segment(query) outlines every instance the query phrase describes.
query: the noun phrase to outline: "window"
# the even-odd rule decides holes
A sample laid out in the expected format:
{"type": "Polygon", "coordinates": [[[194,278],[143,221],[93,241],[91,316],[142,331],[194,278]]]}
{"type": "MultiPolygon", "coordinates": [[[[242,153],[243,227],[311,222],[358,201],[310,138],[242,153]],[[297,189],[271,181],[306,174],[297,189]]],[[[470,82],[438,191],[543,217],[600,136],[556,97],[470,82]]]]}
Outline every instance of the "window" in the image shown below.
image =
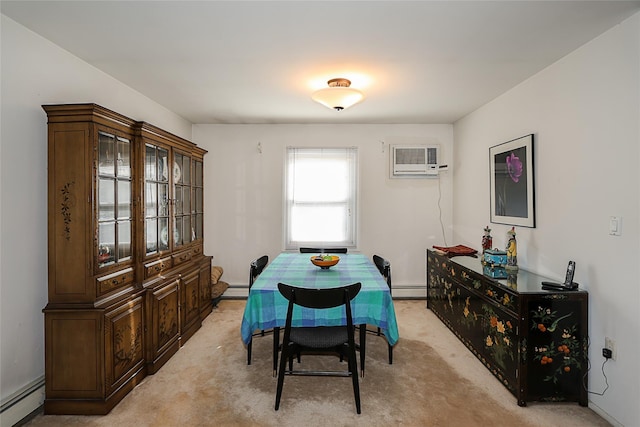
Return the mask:
{"type": "Polygon", "coordinates": [[[286,238],[286,249],[293,249],[303,246],[339,246],[356,247],[356,226],[357,148],[288,148],[287,153],[285,198],[286,206],[285,220],[286,238]]]}

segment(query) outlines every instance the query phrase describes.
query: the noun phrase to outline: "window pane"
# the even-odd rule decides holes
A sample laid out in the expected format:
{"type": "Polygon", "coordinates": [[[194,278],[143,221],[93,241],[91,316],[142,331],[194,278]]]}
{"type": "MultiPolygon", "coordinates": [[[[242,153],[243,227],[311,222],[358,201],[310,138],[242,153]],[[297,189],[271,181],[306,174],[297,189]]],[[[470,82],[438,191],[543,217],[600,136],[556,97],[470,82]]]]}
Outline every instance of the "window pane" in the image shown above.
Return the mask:
{"type": "Polygon", "coordinates": [[[183,156],[179,154],[175,154],[175,157],[173,167],[173,176],[174,184],[177,184],[182,183],[183,173],[183,156]]]}
{"type": "Polygon", "coordinates": [[[297,241],[312,242],[344,242],[346,239],[346,226],[345,222],[346,216],[344,207],[322,207],[315,206],[311,207],[293,207],[291,215],[291,228],[292,240],[297,241]]]}
{"type": "Polygon", "coordinates": [[[196,225],[196,240],[197,238],[199,240],[203,238],[203,215],[198,213],[195,217],[196,225]]]}
{"type": "Polygon", "coordinates": [[[195,161],[195,185],[198,186],[203,186],[203,166],[202,162],[198,161],[195,161]]]}
{"type": "Polygon", "coordinates": [[[101,267],[115,262],[115,223],[110,222],[108,223],[101,223],[99,226],[99,236],[98,234],[99,243],[98,260],[101,267]]]}
{"type": "Polygon", "coordinates": [[[183,217],[183,229],[182,234],[184,241],[184,243],[188,243],[193,240],[193,236],[195,233],[195,231],[191,229],[191,217],[187,215],[183,217]]]}
{"type": "Polygon", "coordinates": [[[157,173],[156,150],[154,146],[146,145],[145,152],[145,178],[148,180],[156,180],[157,178],[156,171],[157,173]]]}
{"type": "Polygon", "coordinates": [[[203,189],[201,188],[196,188],[195,191],[195,199],[196,197],[195,204],[195,208],[196,212],[203,212],[203,189]]]}
{"type": "Polygon", "coordinates": [[[118,181],[118,219],[131,218],[131,186],[130,181],[118,181]]]}
{"type": "Polygon", "coordinates": [[[111,220],[115,219],[115,179],[99,178],[99,192],[98,197],[99,203],[98,207],[99,211],[98,215],[100,220],[111,220]]]}
{"type": "Polygon", "coordinates": [[[169,216],[169,186],[168,184],[159,184],[158,187],[159,192],[158,197],[159,202],[158,207],[158,216],[169,216]]]}
{"type": "Polygon", "coordinates": [[[145,219],[146,227],[146,253],[149,254],[157,252],[158,233],[157,232],[158,228],[157,219],[145,219]]]}
{"type": "Polygon", "coordinates": [[[174,212],[179,215],[183,213],[183,197],[182,190],[183,190],[182,186],[175,186],[175,195],[174,193],[175,201],[175,207],[174,212]]]}
{"type": "Polygon", "coordinates": [[[183,160],[182,167],[182,180],[183,184],[190,185],[192,185],[191,184],[190,158],[185,156],[183,160]]]}
{"type": "Polygon", "coordinates": [[[156,184],[152,182],[150,183],[146,183],[145,198],[145,214],[147,218],[154,217],[158,215],[156,200],[157,202],[156,188],[156,184]]]}
{"type": "Polygon", "coordinates": [[[117,170],[118,176],[123,177],[131,177],[131,168],[130,149],[131,145],[129,141],[123,138],[118,138],[117,170]]]}
{"type": "Polygon", "coordinates": [[[169,249],[169,231],[168,218],[160,218],[158,221],[158,225],[160,232],[158,250],[164,251],[169,249]]]}
{"type": "Polygon", "coordinates": [[[174,237],[173,235],[174,242],[174,246],[179,246],[183,244],[182,235],[182,217],[176,217],[175,220],[176,223],[174,229],[174,237]]]}
{"type": "Polygon", "coordinates": [[[159,147],[157,151],[158,159],[158,172],[157,181],[168,182],[169,177],[168,154],[168,150],[160,148],[159,147]]]}
{"type": "Polygon", "coordinates": [[[184,214],[188,214],[192,212],[191,205],[191,197],[190,188],[188,187],[184,187],[183,190],[183,212],[184,214]]]}
{"type": "Polygon", "coordinates": [[[293,190],[293,196],[296,201],[303,202],[309,202],[344,201],[348,197],[349,189],[348,181],[349,183],[348,165],[344,160],[326,159],[304,159],[295,161],[294,170],[295,178],[293,190]]]}
{"type": "Polygon", "coordinates": [[[130,221],[118,222],[118,261],[127,260],[131,255],[131,225],[130,221]]]}
{"type": "Polygon", "coordinates": [[[98,160],[99,174],[106,175],[115,176],[115,136],[100,132],[99,135],[98,160]]]}

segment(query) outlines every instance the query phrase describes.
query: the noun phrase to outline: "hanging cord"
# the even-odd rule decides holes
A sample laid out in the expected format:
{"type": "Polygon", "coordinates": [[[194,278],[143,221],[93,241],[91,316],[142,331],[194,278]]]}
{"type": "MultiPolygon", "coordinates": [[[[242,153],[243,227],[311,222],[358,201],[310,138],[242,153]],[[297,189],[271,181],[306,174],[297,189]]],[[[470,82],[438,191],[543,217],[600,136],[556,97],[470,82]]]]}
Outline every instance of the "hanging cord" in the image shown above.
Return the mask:
{"type": "Polygon", "coordinates": [[[606,386],[602,392],[596,392],[588,390],[585,382],[588,374],[591,369],[591,364],[590,360],[588,356],[588,349],[590,345],[590,341],[587,336],[588,343],[587,350],[587,372],[584,374],[582,382],[583,387],[588,393],[603,396],[608,389],[609,388],[608,379],[605,373],[604,368],[605,364],[608,362],[609,358],[605,358],[601,368],[602,373],[605,380],[605,384],[606,386]]]}
{"type": "Polygon", "coordinates": [[[441,227],[442,235],[444,243],[444,246],[447,247],[448,245],[446,240],[446,236],[443,222],[442,217],[442,209],[440,204],[441,200],[442,193],[441,192],[441,180],[439,176],[436,178],[438,181],[438,198],[437,203],[439,214],[439,219],[441,227]]]}

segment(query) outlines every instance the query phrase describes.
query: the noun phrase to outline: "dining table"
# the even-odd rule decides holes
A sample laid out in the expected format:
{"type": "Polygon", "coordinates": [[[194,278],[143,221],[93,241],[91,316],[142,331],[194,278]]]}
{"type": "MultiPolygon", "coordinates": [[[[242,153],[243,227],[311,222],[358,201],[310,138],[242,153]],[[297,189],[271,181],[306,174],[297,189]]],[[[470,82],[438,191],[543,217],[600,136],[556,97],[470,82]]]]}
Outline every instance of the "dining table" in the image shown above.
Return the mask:
{"type": "MultiPolygon", "coordinates": [[[[274,373],[277,368],[277,355],[279,343],[279,329],[285,326],[287,314],[288,302],[279,292],[278,283],[307,288],[333,288],[360,282],[361,290],[351,302],[353,325],[359,325],[360,337],[361,370],[364,375],[366,324],[379,328],[391,347],[399,340],[398,327],[390,289],[386,281],[371,260],[362,253],[339,254],[339,262],[329,268],[321,268],[311,263],[311,258],[317,255],[294,252],[282,252],[266,267],[250,288],[242,320],[241,329],[242,342],[248,344],[257,330],[274,330],[274,373]]],[[[346,324],[345,309],[341,307],[318,310],[296,306],[293,313],[292,327],[342,326],[346,324]]]]}

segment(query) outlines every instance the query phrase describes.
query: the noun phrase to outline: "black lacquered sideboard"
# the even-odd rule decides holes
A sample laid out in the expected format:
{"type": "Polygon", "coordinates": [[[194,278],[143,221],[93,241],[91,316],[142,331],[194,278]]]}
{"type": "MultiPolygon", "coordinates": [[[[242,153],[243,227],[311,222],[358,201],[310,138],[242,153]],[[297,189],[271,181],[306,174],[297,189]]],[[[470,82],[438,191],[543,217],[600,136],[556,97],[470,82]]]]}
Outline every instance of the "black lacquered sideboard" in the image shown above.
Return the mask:
{"type": "Polygon", "coordinates": [[[466,256],[448,257],[427,249],[427,306],[465,345],[517,399],[518,405],[525,406],[528,401],[560,402],[576,401],[582,406],[588,406],[586,378],[588,341],[588,293],[584,291],[549,291],[541,289],[541,282],[552,280],[521,269],[505,279],[495,279],[483,274],[483,267],[479,258],[466,256]]]}

